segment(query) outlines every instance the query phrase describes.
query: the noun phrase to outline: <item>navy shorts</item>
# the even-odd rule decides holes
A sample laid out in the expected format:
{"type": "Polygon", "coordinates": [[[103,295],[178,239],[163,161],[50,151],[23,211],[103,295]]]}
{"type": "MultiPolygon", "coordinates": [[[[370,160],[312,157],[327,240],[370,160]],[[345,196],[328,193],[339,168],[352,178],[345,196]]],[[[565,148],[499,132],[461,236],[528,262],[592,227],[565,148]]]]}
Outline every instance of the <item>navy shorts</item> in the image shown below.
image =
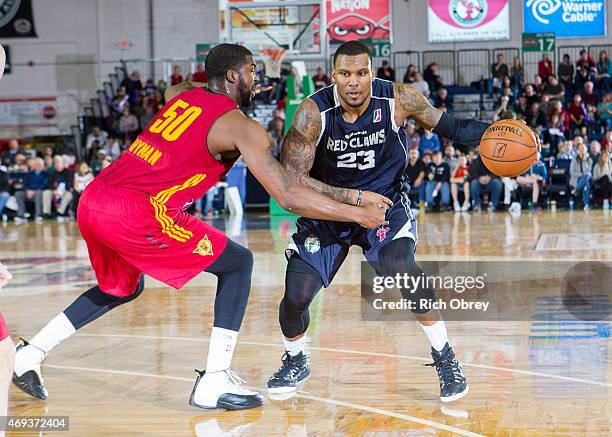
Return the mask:
{"type": "Polygon", "coordinates": [[[328,287],[348,254],[350,246],[356,245],[361,247],[368,262],[377,264],[380,250],[388,243],[399,238],[411,238],[416,244],[418,240],[417,222],[410,208],[410,204],[407,195],[400,195],[400,201],[395,203],[387,212],[386,217],[390,224],[374,229],[366,229],[355,223],[349,223],[300,218],[297,222],[297,232],[291,237],[286,252],[287,260],[294,253],[314,268],[320,275],[325,287],[328,287]]]}

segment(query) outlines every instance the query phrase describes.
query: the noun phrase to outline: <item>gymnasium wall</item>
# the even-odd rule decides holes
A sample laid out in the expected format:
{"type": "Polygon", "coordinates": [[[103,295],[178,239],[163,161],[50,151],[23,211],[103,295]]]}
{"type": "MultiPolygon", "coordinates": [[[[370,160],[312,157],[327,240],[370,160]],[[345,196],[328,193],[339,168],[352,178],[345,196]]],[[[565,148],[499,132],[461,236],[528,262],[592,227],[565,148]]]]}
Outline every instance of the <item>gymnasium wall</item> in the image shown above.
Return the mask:
{"type": "MultiPolygon", "coordinates": [[[[523,15],[522,14],[522,0],[510,0],[510,19],[511,37],[510,41],[446,43],[428,44],[427,20],[427,0],[392,0],[393,30],[393,51],[408,50],[420,51],[433,50],[492,49],[498,47],[521,47],[521,40],[523,15]]],[[[608,36],[604,38],[578,38],[557,40],[557,45],[581,45],[610,44],[612,40],[612,34],[611,30],[612,22],[612,0],[607,0],[607,28],[608,36]]]]}

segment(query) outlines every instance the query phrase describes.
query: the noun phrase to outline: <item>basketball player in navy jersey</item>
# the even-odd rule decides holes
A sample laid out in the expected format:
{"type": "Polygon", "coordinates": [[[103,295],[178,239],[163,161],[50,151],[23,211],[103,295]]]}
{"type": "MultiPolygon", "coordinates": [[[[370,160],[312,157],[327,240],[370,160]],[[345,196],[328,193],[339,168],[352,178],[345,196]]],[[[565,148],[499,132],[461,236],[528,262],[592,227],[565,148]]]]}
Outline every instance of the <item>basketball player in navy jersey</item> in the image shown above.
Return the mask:
{"type": "MultiPolygon", "coordinates": [[[[393,205],[387,212],[388,225],[369,230],[354,224],[300,218],[287,251],[288,260],[285,295],[280,304],[279,317],[286,351],[282,366],[267,382],[269,393],[289,393],[311,375],[305,349],[305,334],[309,324],[309,305],[321,287],[329,285],[348,254],[350,246],[359,245],[378,274],[393,276],[398,273],[420,276],[422,271],[414,260],[417,238],[417,223],[412,213],[407,193],[410,187],[402,179],[408,160],[406,134],[403,125],[407,118],[413,119],[421,126],[470,147],[477,147],[488,124],[473,120],[459,120],[433,107],[423,95],[410,86],[377,79],[373,75],[370,51],[363,44],[353,41],[340,46],[334,56],[333,85],[319,90],[301,103],[293,118],[291,126],[282,143],[282,164],[294,180],[331,198],[349,204],[360,205],[381,201],[367,192],[376,193],[392,200],[393,205]]],[[[438,310],[422,309],[413,310],[432,346],[433,364],[440,378],[441,400],[448,403],[468,394],[468,385],[460,364],[449,344],[445,325],[438,310]]],[[[424,287],[414,294],[406,293],[405,298],[418,302],[422,299],[435,300],[435,291],[424,287]]]]}

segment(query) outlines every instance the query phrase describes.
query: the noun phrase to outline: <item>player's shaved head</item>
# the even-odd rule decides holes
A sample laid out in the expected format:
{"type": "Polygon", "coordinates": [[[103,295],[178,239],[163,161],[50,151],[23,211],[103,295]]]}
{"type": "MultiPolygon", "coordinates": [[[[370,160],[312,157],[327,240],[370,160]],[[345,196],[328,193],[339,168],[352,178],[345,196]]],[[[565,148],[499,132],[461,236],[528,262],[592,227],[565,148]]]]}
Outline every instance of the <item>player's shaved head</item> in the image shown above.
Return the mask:
{"type": "Polygon", "coordinates": [[[336,65],[336,61],[338,57],[342,55],[351,56],[356,56],[366,54],[371,62],[371,55],[370,51],[368,47],[362,43],[358,41],[350,41],[346,42],[339,46],[334,55],[334,66],[336,65]]]}
{"type": "Polygon", "coordinates": [[[245,47],[235,44],[224,44],[216,45],[208,54],[205,61],[205,69],[208,75],[209,80],[219,79],[223,80],[229,70],[239,71],[252,57],[252,53],[245,47]]]}

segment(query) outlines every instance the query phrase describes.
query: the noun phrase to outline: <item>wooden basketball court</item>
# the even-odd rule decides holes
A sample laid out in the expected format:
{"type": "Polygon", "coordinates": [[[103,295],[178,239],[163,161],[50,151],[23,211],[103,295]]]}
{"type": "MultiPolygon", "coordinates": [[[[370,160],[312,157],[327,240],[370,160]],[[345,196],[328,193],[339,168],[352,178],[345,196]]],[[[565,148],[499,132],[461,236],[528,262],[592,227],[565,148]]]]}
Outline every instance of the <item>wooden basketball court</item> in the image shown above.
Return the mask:
{"type": "MultiPolygon", "coordinates": [[[[312,375],[295,397],[285,400],[266,399],[263,408],[241,412],[201,411],[186,404],[195,379],[194,369],[204,367],[213,315],[214,277],[203,274],[178,293],[148,277],[146,290],[140,298],[115,310],[85,328],[54,351],[45,362],[44,375],[50,398],[44,404],[11,387],[9,414],[23,416],[69,416],[70,432],[47,435],[286,436],[476,436],[612,436],[610,322],[563,324],[543,331],[533,322],[447,322],[450,338],[470,383],[470,394],[455,403],[441,404],[436,372],[423,364],[431,362],[428,342],[416,322],[363,322],[360,311],[360,252],[354,248],[333,285],[319,295],[311,307],[310,348],[312,375]]],[[[420,215],[417,260],[612,260],[612,216],[602,211],[525,213],[515,218],[506,213],[420,215]]],[[[9,266],[15,278],[1,294],[1,307],[14,338],[31,336],[95,281],[88,263],[87,251],[74,222],[0,226],[1,260],[9,266]]],[[[255,269],[250,300],[232,368],[254,388],[263,389],[269,376],[278,368],[283,350],[277,312],[283,289],[285,264],[283,250],[294,225],[290,219],[251,215],[242,222],[214,221],[236,241],[251,248],[255,254],[255,269]]]]}

